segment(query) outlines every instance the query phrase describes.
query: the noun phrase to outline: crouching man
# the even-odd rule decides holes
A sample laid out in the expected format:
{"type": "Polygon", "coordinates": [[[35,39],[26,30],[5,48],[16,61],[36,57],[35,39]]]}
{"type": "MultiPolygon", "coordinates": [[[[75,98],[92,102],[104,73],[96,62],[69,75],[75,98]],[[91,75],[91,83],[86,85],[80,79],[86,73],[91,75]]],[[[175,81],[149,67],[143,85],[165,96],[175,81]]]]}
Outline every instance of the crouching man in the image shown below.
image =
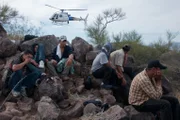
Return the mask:
{"type": "Polygon", "coordinates": [[[142,112],[152,112],[153,114],[157,114],[157,112],[160,112],[160,116],[162,120],[179,120],[179,103],[177,98],[170,96],[162,96],[162,89],[161,78],[162,74],[161,71],[162,69],[166,69],[166,66],[162,65],[159,61],[160,60],[154,60],[150,62],[149,61],[147,68],[138,74],[136,75],[131,84],[129,96],[129,102],[137,111],[142,112]]]}
{"type": "Polygon", "coordinates": [[[53,75],[58,76],[57,72],[63,74],[61,75],[66,75],[64,76],[71,74],[71,75],[74,74],[74,56],[72,52],[72,48],[71,47],[67,45],[67,40],[66,36],[61,36],[60,39],[59,43],[55,49],[54,49],[51,61],[49,61],[47,62],[47,66],[50,71],[51,75],[53,75]]]}
{"type": "Polygon", "coordinates": [[[31,51],[27,50],[28,51],[24,51],[21,56],[12,62],[12,68],[13,72],[10,78],[8,86],[12,89],[12,94],[14,97],[18,97],[20,95],[26,95],[25,87],[26,88],[33,88],[35,85],[38,78],[40,78],[41,74],[40,70],[36,67],[35,68],[36,63],[33,59],[33,53],[31,51]]]}

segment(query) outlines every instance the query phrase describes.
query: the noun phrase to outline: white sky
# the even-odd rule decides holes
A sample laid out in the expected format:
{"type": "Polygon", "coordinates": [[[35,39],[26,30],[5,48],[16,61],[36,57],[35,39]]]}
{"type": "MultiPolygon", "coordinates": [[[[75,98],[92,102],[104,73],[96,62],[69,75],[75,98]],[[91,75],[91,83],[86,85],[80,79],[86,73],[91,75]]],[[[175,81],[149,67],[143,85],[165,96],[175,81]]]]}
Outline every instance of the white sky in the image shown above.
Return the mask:
{"type": "MultiPolygon", "coordinates": [[[[41,22],[45,23],[42,26],[42,27],[45,34],[53,34],[57,36],[66,35],[70,42],[74,37],[78,36],[84,38],[85,40],[89,40],[86,35],[84,31],[84,22],[72,22],[68,25],[60,26],[53,25],[49,19],[52,15],[52,14],[58,10],[52,8],[46,7],[45,4],[48,4],[60,8],[87,8],[89,11],[81,12],[70,12],[68,13],[75,17],[81,17],[79,16],[85,17],[87,13],[89,13],[88,24],[92,23],[96,16],[104,10],[107,9],[120,7],[126,14],[126,19],[122,21],[115,22],[111,24],[107,28],[110,34],[114,33],[123,32],[127,32],[133,30],[135,30],[142,34],[144,43],[147,44],[157,40],[160,37],[164,37],[166,30],[171,30],[169,31],[175,32],[180,31],[180,9],[179,4],[180,6],[180,0],[123,0],[0,0],[0,4],[5,3],[9,4],[12,7],[17,9],[20,13],[29,18],[33,23],[38,25],[41,22]]],[[[180,42],[180,34],[174,41],[180,42]]]]}

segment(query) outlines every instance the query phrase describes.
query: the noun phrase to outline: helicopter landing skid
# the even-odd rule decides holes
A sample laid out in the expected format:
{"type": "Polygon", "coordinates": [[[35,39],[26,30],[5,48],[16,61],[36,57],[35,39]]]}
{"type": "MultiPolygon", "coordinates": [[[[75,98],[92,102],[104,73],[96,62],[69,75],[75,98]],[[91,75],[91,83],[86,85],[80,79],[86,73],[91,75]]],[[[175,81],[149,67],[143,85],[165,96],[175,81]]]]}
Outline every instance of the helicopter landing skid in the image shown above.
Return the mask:
{"type": "Polygon", "coordinates": [[[64,25],[68,25],[68,23],[64,22],[53,22],[53,25],[63,26],[64,25]]]}

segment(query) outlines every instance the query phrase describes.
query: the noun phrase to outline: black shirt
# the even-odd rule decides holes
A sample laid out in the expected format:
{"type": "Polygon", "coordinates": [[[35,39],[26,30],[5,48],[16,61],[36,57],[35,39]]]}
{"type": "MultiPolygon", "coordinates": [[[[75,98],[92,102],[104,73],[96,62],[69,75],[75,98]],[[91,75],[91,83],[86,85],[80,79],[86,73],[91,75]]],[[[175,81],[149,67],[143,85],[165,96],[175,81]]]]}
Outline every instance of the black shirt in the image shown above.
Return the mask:
{"type": "Polygon", "coordinates": [[[72,51],[71,47],[66,45],[62,54],[62,57],[60,59],[58,55],[56,55],[57,50],[57,46],[53,51],[53,59],[57,61],[58,63],[61,59],[66,58],[68,58],[71,53],[72,55],[72,51]]]}

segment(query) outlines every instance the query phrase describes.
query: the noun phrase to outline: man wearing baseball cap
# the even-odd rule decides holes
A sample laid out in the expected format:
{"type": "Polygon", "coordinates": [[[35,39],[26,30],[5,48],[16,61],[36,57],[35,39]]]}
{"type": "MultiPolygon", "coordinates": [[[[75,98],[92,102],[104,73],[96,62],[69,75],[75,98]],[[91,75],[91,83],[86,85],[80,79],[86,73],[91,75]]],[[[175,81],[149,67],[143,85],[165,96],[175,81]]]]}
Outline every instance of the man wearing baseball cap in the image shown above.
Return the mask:
{"type": "Polygon", "coordinates": [[[74,70],[73,63],[74,56],[72,50],[72,48],[71,47],[67,45],[67,37],[63,35],[63,36],[60,37],[59,43],[55,49],[54,48],[53,53],[52,60],[50,61],[51,63],[50,65],[50,63],[47,64],[48,68],[50,69],[50,73],[53,75],[59,76],[58,75],[56,72],[61,73],[63,75],[74,74],[74,70]],[[53,65],[55,67],[51,67],[53,66],[51,65],[52,63],[53,65]],[[56,71],[57,69],[57,72],[56,71]]]}
{"type": "Polygon", "coordinates": [[[161,112],[160,116],[162,120],[179,120],[179,103],[177,98],[170,96],[163,96],[162,93],[162,86],[161,79],[162,75],[161,70],[168,68],[162,64],[161,64],[159,60],[154,60],[149,62],[147,68],[138,74],[136,75],[131,84],[129,96],[129,102],[137,111],[142,112],[152,112],[153,114],[157,114],[157,112],[161,112]]]}

